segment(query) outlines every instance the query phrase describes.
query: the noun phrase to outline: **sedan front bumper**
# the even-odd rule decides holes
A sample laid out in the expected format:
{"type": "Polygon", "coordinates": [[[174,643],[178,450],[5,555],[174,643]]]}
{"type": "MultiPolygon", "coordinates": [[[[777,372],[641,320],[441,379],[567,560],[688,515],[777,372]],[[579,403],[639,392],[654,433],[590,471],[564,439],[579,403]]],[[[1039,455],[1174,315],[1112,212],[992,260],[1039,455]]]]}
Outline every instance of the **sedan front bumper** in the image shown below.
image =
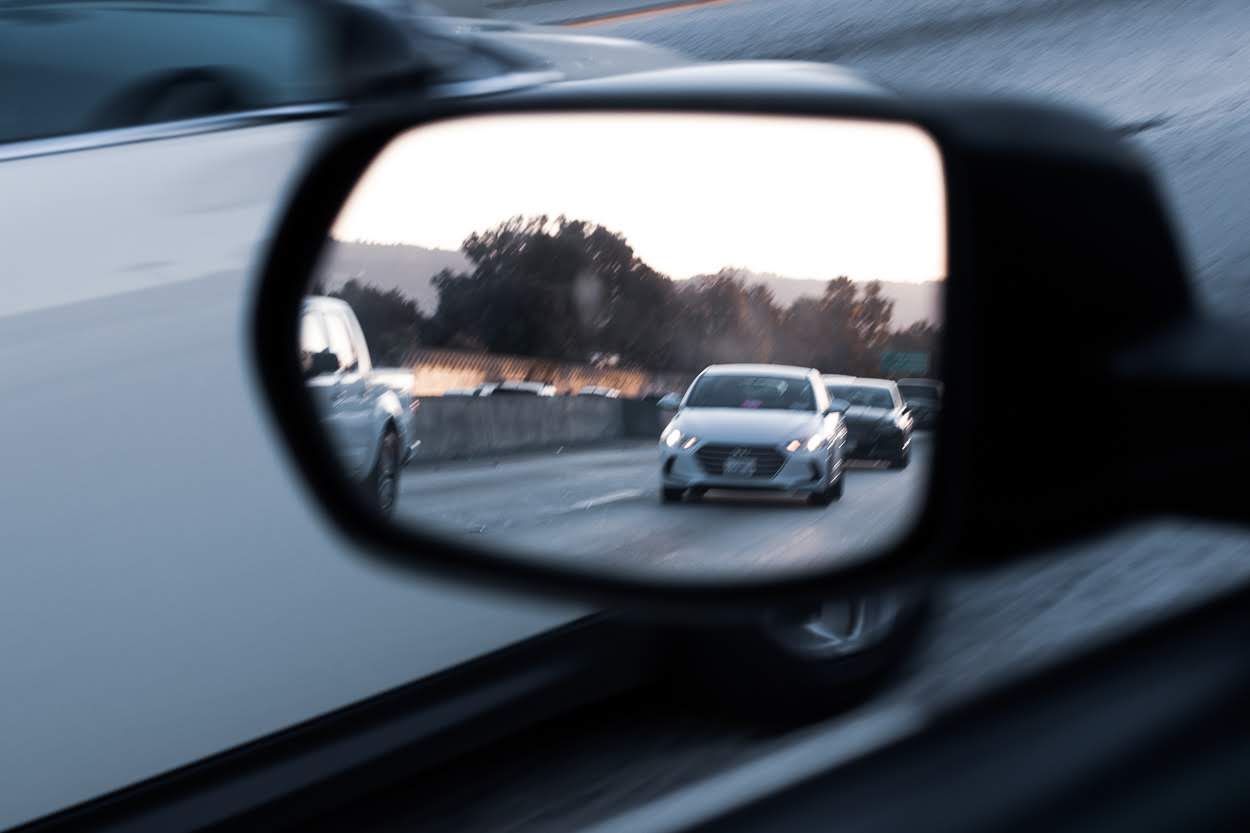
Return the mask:
{"type": "Polygon", "coordinates": [[[795,452],[768,446],[701,443],[690,449],[660,446],[661,484],[666,488],[691,488],[790,491],[818,491],[825,488],[831,476],[836,477],[840,468],[840,460],[830,461],[827,447],[808,452],[805,448],[795,452]]]}

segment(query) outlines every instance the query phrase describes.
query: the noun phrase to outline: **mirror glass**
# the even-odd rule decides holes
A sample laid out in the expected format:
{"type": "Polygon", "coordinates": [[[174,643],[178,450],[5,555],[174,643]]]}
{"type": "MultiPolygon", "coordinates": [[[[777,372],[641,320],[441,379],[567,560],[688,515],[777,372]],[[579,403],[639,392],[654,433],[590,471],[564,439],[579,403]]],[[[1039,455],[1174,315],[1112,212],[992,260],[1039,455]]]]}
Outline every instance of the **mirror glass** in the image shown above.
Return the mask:
{"type": "Polygon", "coordinates": [[[939,148],[927,133],[909,124],[847,119],[678,113],[495,114],[438,122],[401,134],[378,156],[341,209],[303,303],[298,350],[313,405],[345,472],[388,522],[454,538],[505,557],[644,576],[744,577],[845,565],[880,553],[909,531],[925,495],[941,393],[942,290],[947,260],[946,192],[939,148]]]}

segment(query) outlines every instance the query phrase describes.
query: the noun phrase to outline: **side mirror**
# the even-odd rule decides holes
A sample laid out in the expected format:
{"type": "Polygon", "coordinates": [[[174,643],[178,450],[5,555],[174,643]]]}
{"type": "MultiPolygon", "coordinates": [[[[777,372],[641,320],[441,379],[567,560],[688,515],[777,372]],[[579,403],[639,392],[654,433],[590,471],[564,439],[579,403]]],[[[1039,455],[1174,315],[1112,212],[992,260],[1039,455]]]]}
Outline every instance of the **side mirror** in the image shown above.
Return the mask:
{"type": "MultiPolygon", "coordinates": [[[[1201,327],[1178,247],[1149,170],[1118,134],[1085,115],[1023,103],[912,98],[848,90],[827,68],[764,67],[708,67],[660,80],[643,74],[584,85],[553,85],[499,98],[475,96],[349,118],[308,164],[271,241],[251,319],[256,365],[281,435],[323,510],[371,556],[388,565],[610,606],[687,614],[702,607],[734,616],[895,585],[913,568],[994,562],[1146,513],[1200,510],[1210,516],[1245,517],[1244,496],[1215,484],[1250,466],[1250,453],[1215,432],[1183,432],[1161,456],[1142,459],[1159,428],[1138,416],[1145,404],[1179,396],[1217,414],[1250,388],[1250,362],[1233,361],[1243,333],[1201,327]],[[506,362],[584,364],[587,344],[566,335],[581,319],[605,323],[595,345],[632,345],[618,368],[578,368],[576,380],[680,390],[712,366],[734,380],[708,389],[709,404],[670,427],[659,452],[651,443],[625,443],[625,409],[572,401],[424,402],[421,445],[450,459],[509,459],[471,471],[493,490],[481,524],[466,524],[428,497],[462,472],[421,470],[421,489],[394,489],[395,481],[345,466],[361,443],[322,413],[298,376],[299,314],[318,275],[326,240],[371,240],[392,217],[416,229],[454,222],[446,240],[479,239],[519,283],[484,305],[494,272],[471,264],[438,291],[445,325],[463,348],[429,359],[431,380],[455,363],[456,384],[471,385],[506,362]],[[879,389],[916,354],[883,349],[919,338],[888,319],[877,322],[890,339],[832,343],[821,334],[850,333],[843,304],[773,304],[765,339],[705,338],[702,326],[760,299],[729,280],[714,284],[732,305],[681,304],[693,286],[641,241],[667,238],[679,226],[684,250],[700,252],[701,273],[749,261],[768,274],[846,275],[811,289],[858,299],[865,288],[850,276],[931,285],[933,334],[921,351],[940,364],[950,398],[941,436],[905,448],[851,448],[909,471],[846,479],[851,501],[877,501],[868,513],[834,506],[843,492],[806,417],[771,407],[816,367],[879,389]],[[1083,427],[1036,406],[1036,391],[1060,388],[1071,401],[1098,401],[1108,443],[1077,484],[1062,465],[1083,427]],[[519,468],[541,454],[569,478],[601,468],[608,448],[642,476],[611,492],[592,479],[571,503],[563,489],[541,500],[519,468]],[[826,507],[821,515],[773,512],[772,501],[723,495],[747,490],[826,507]],[[492,149],[524,145],[538,156],[485,167],[492,149]],[[605,248],[638,253],[610,277],[599,274],[605,248]],[[582,172],[605,158],[620,162],[596,171],[614,182],[585,190],[582,172]],[[794,230],[830,227],[839,228],[839,245],[794,230]],[[623,195],[641,188],[654,196],[641,213],[623,195]],[[725,200],[724,157],[736,160],[731,200],[725,200]],[[783,534],[801,517],[823,534],[783,534]],[[742,558],[726,559],[712,543],[732,541],[742,558]],[[725,534],[705,534],[713,515],[725,534]],[[439,199],[469,191],[473,201],[439,199]]],[[[429,248],[447,241],[421,236],[407,242],[429,248]]],[[[656,403],[667,411],[682,403],[671,393],[656,403]]]]}
{"type": "Polygon", "coordinates": [[[846,412],[850,406],[850,402],[846,400],[837,398],[833,398],[830,402],[827,412],[841,414],[846,412]]]}
{"type": "Polygon", "coordinates": [[[341,367],[338,355],[329,350],[325,350],[311,355],[310,362],[306,371],[306,378],[311,378],[322,375],[336,373],[341,367]]]}
{"type": "Polygon", "coordinates": [[[657,407],[661,410],[676,410],[680,407],[681,399],[676,393],[669,393],[658,399],[657,407]]]}

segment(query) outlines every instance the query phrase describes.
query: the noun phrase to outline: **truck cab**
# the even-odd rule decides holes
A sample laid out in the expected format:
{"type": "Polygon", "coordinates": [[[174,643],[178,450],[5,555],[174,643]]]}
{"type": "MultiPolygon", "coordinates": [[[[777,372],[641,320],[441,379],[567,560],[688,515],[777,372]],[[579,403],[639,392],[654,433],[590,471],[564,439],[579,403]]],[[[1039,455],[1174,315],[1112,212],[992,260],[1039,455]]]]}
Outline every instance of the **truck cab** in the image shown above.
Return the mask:
{"type": "Polygon", "coordinates": [[[313,395],[324,426],[341,463],[380,512],[390,515],[397,500],[401,470],[415,455],[419,444],[415,429],[415,415],[420,403],[392,379],[384,379],[374,371],[364,333],[350,305],[336,298],[312,295],[304,300],[300,324],[300,354],[307,386],[313,395]]]}

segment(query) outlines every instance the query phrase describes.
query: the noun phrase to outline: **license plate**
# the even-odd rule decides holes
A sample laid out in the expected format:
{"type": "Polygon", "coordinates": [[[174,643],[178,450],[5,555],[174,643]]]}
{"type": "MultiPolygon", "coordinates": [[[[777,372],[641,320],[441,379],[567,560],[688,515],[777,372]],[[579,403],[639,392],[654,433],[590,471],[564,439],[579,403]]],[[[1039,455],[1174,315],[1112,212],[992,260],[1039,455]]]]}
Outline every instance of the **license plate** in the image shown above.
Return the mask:
{"type": "Polygon", "coordinates": [[[750,477],[754,475],[756,470],[756,460],[752,457],[731,457],[725,460],[723,471],[726,475],[750,477]]]}

